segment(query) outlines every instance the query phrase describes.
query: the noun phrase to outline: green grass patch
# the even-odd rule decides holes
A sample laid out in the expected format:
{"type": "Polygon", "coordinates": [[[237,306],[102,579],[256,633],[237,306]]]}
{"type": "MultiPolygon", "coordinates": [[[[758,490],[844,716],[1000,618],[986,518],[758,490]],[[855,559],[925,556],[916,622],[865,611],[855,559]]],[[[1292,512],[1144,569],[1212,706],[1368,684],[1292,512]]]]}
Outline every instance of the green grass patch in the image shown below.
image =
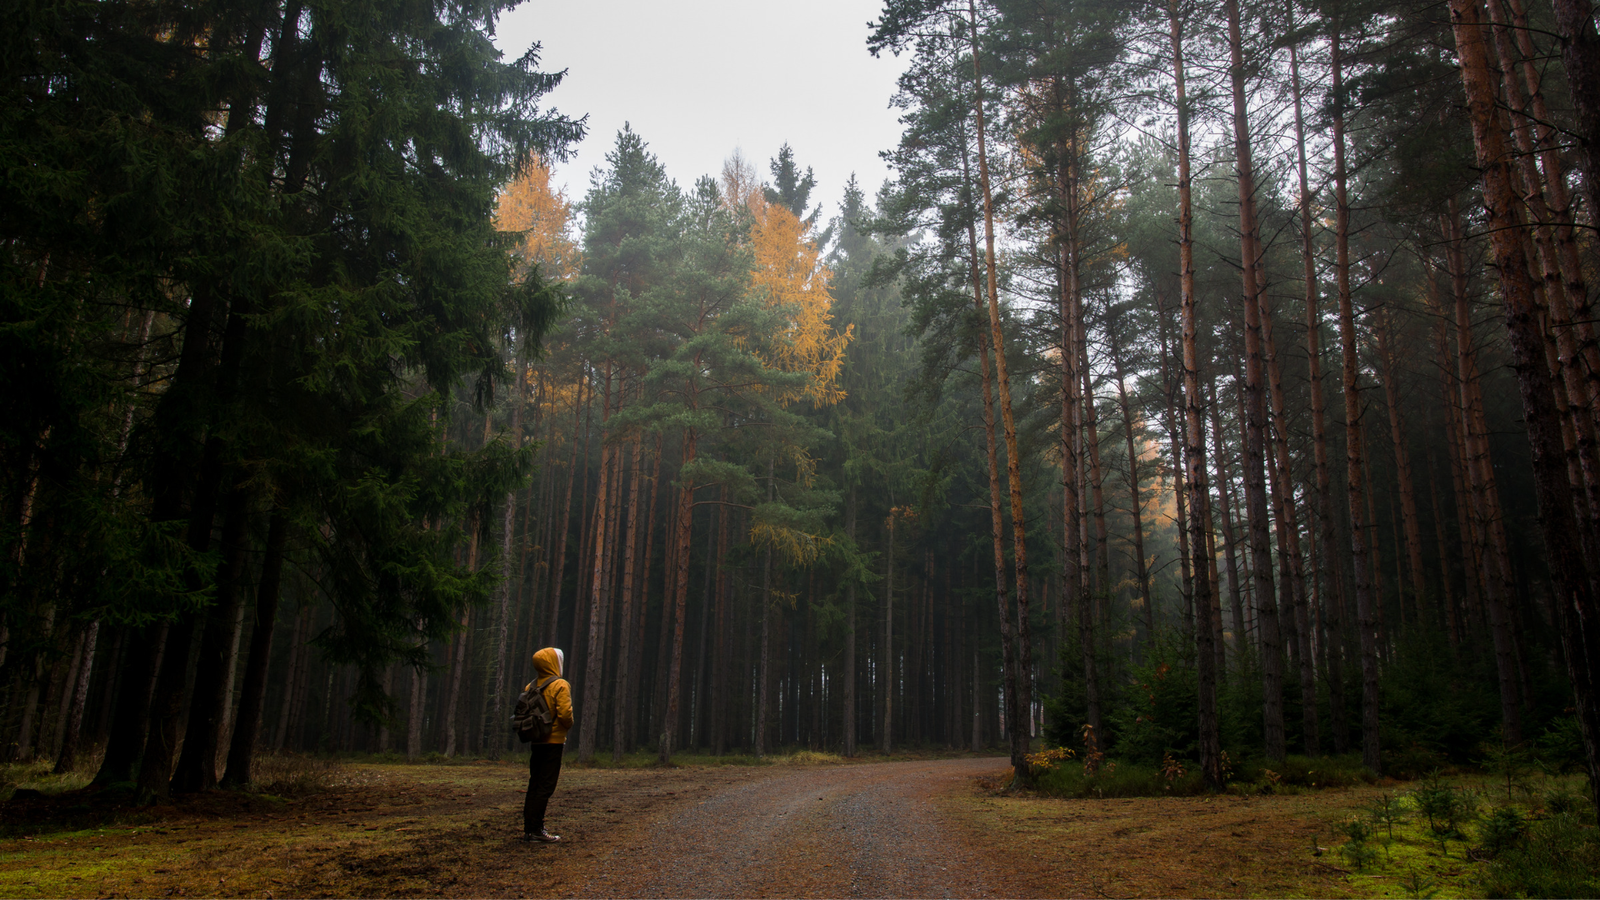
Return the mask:
{"type": "Polygon", "coordinates": [[[46,760],[34,760],[26,763],[15,763],[0,765],[0,802],[9,801],[18,790],[46,795],[56,795],[80,789],[88,785],[94,774],[93,769],[83,767],[58,775],[53,773],[53,764],[46,760]]]}
{"type": "Polygon", "coordinates": [[[1363,808],[1330,823],[1334,847],[1321,849],[1347,870],[1349,883],[1362,895],[1388,897],[1600,897],[1600,833],[1594,826],[1594,809],[1571,789],[1579,779],[1563,776],[1530,779],[1525,801],[1511,803],[1493,774],[1451,779],[1436,773],[1398,789],[1379,793],[1363,808]]]}

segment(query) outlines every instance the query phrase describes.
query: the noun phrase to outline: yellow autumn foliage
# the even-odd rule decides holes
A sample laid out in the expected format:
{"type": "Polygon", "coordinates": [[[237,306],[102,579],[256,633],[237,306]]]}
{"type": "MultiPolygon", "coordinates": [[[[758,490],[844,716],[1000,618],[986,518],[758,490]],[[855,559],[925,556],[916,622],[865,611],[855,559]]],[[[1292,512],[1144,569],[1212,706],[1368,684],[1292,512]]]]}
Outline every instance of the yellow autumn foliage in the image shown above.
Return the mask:
{"type": "Polygon", "coordinates": [[[581,258],[571,234],[571,205],[564,194],[550,185],[551,171],[547,163],[536,154],[530,158],[524,173],[501,189],[494,218],[495,227],[502,232],[522,232],[523,237],[515,252],[521,261],[520,270],[537,263],[545,278],[565,280],[576,277],[581,267],[581,258]]]}
{"type": "Polygon", "coordinates": [[[820,557],[822,550],[834,543],[831,538],[775,523],[757,521],[750,529],[750,541],[758,546],[770,546],[785,563],[799,567],[809,566],[820,557]]]}
{"type": "Polygon", "coordinates": [[[751,286],[754,297],[769,308],[781,311],[787,323],[781,331],[762,342],[761,356],[768,365],[783,371],[811,375],[804,388],[785,390],[779,400],[785,404],[804,397],[817,406],[833,405],[846,395],[836,384],[854,328],[837,331],[832,324],[831,272],[819,260],[819,251],[807,225],[781,204],[751,203],[755,214],[751,232],[754,266],[751,286]]]}

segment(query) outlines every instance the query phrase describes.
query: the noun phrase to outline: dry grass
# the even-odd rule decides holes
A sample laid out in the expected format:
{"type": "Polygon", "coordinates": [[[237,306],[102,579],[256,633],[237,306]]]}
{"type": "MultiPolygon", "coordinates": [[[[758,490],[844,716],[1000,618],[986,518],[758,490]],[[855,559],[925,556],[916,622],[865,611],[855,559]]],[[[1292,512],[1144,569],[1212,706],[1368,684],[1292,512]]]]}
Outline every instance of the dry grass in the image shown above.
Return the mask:
{"type": "Polygon", "coordinates": [[[806,750],[808,751],[799,751],[783,756],[774,758],[774,763],[778,765],[801,766],[836,765],[851,762],[844,757],[837,754],[806,750]]]}
{"type": "Polygon", "coordinates": [[[1108,896],[1123,897],[1376,896],[1359,880],[1351,880],[1342,862],[1326,850],[1333,842],[1329,821],[1361,807],[1374,790],[1364,788],[1287,796],[1230,796],[1099,799],[1063,799],[998,793],[998,783],[945,799],[943,809],[979,842],[987,843],[1017,875],[1016,894],[1028,896],[1108,896]]]}
{"type": "Polygon", "coordinates": [[[280,796],[302,796],[321,792],[348,778],[351,770],[330,759],[298,754],[283,754],[260,755],[252,763],[254,779],[250,787],[257,792],[280,796]]]}
{"type": "Polygon", "coordinates": [[[758,776],[771,769],[566,770],[548,816],[568,841],[548,846],[522,844],[520,813],[527,771],[524,759],[449,765],[337,764],[312,758],[267,757],[259,774],[261,782],[300,793],[211,792],[155,807],[122,806],[127,792],[82,792],[13,801],[0,809],[10,836],[0,839],[0,898],[146,896],[288,897],[558,896],[576,889],[594,861],[639,827],[703,789],[758,776]]]}
{"type": "MultiPolygon", "coordinates": [[[[1481,849],[1482,822],[1474,820],[1449,839],[1429,832],[1416,808],[1415,792],[1423,783],[1385,781],[1330,789],[1212,796],[1087,799],[1004,793],[999,778],[944,799],[943,810],[966,830],[974,843],[986,843],[1018,879],[1012,892],[1020,896],[1164,897],[1169,896],[1264,897],[1452,898],[1482,896],[1491,874],[1481,849]],[[1374,809],[1401,810],[1393,831],[1375,826],[1364,854],[1351,853],[1346,832],[1348,822],[1374,822],[1374,809]]],[[[1497,790],[1492,777],[1461,775],[1451,781],[1486,798],[1497,790]]],[[[1581,778],[1544,778],[1540,786],[1555,792],[1576,793],[1581,778]]]]}

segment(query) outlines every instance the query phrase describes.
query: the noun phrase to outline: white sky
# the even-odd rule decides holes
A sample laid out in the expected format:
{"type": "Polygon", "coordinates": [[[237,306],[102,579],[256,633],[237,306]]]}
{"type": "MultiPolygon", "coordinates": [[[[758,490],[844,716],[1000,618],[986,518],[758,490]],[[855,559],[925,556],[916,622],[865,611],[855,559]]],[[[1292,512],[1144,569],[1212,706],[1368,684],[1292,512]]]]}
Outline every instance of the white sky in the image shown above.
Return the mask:
{"type": "Polygon", "coordinates": [[[877,153],[897,144],[901,128],[888,103],[905,62],[888,54],[875,60],[866,50],[867,24],[881,11],[880,0],[811,0],[803,3],[756,0],[697,0],[675,3],[647,0],[527,0],[501,19],[495,43],[510,60],[520,56],[533,41],[542,42],[541,71],[568,70],[565,82],[543,103],[575,118],[588,113],[588,134],[571,161],[556,168],[554,180],[572,200],[581,200],[588,188],[590,170],[602,164],[624,122],[629,122],[679,185],[688,190],[700,175],[715,175],[736,146],[768,181],[767,163],[787,141],[801,169],[812,167],[817,183],[810,202],[823,204],[822,222],[834,215],[851,171],[870,199],[888,174],[877,153]]]}

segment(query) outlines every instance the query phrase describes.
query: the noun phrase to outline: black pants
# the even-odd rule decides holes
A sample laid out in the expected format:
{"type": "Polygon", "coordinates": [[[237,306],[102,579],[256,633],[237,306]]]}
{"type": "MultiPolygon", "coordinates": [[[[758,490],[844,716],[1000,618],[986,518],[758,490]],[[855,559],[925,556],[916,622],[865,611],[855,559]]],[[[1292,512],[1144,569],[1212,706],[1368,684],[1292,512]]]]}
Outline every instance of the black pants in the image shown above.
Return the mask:
{"type": "Polygon", "coordinates": [[[523,810],[525,833],[535,833],[543,830],[546,809],[559,779],[564,744],[538,743],[531,746],[530,773],[523,810]]]}

